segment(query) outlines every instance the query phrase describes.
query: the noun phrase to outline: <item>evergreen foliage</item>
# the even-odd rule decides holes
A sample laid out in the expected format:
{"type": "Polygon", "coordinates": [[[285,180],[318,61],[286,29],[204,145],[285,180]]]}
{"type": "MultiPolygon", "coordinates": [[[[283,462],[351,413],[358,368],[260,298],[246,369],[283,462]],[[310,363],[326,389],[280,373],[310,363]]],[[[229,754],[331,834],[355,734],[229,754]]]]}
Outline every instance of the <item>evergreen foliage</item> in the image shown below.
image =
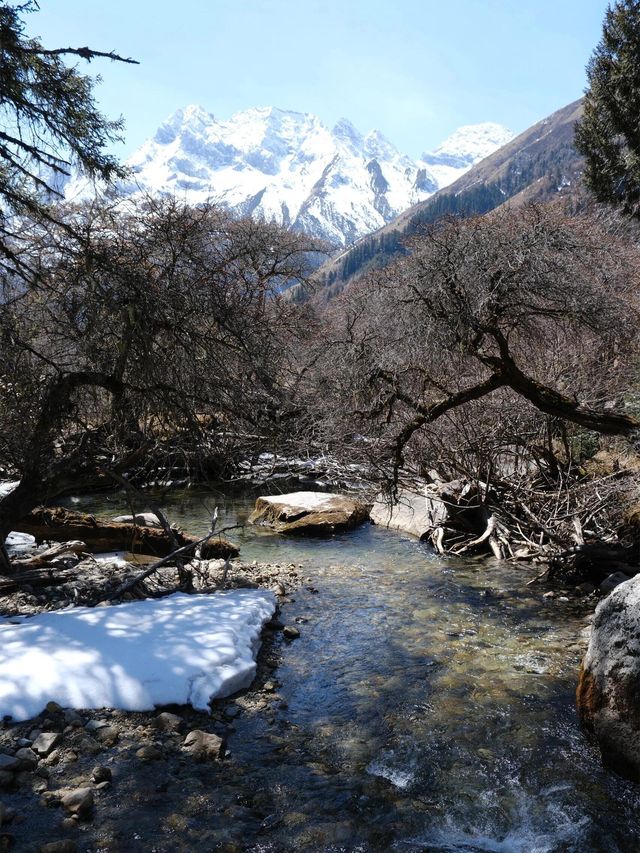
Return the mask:
{"type": "Polygon", "coordinates": [[[602,38],[587,65],[588,87],[585,99],[584,117],[576,128],[576,147],[586,158],[585,181],[598,200],[621,208],[624,213],[635,218],[640,218],[640,0],[620,0],[608,8],[604,21],[602,38]]]}
{"type": "Polygon", "coordinates": [[[98,56],[125,62],[133,62],[114,53],[105,53],[85,47],[46,49],[40,41],[25,34],[24,15],[39,10],[36,1],[0,3],[0,265],[14,270],[21,267],[20,252],[12,224],[14,215],[33,217],[50,216],[49,205],[57,193],[56,188],[75,165],[91,176],[107,180],[124,173],[116,159],[104,150],[108,144],[119,139],[122,121],[109,121],[98,110],[92,94],[93,80],[64,62],[69,57],[90,61],[98,56]]]}

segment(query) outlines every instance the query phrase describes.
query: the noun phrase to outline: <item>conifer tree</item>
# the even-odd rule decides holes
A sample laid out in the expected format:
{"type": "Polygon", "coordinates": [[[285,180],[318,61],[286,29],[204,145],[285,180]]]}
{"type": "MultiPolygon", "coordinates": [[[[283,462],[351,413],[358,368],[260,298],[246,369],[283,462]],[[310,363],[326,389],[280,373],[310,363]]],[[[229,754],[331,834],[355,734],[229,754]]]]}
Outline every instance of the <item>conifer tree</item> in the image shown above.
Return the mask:
{"type": "Polygon", "coordinates": [[[621,208],[627,215],[640,219],[640,0],[619,0],[608,8],[604,20],[602,37],[587,65],[588,87],[585,98],[584,117],[576,128],[576,148],[586,157],[585,182],[599,201],[621,208]]]}
{"type": "Polygon", "coordinates": [[[111,121],[100,113],[93,96],[94,79],[82,74],[67,62],[79,59],[87,62],[100,57],[122,62],[135,62],[112,52],[104,52],[85,47],[46,47],[39,38],[27,36],[24,18],[39,9],[36,0],[0,2],[0,275],[3,269],[24,274],[28,272],[21,260],[21,251],[17,241],[21,228],[14,216],[30,219],[51,216],[51,202],[60,195],[58,187],[74,169],[79,169],[91,176],[107,180],[124,173],[116,158],[106,151],[108,144],[121,138],[122,120],[111,121]]]}

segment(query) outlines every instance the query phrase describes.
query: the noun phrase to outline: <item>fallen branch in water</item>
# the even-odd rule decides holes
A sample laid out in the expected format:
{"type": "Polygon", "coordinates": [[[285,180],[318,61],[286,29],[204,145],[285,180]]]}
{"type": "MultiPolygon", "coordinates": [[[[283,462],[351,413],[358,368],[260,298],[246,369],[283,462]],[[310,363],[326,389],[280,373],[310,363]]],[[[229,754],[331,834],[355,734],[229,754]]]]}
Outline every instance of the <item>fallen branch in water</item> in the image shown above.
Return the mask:
{"type": "MultiPolygon", "coordinates": [[[[113,594],[113,598],[119,597],[129,591],[139,583],[151,575],[161,567],[175,561],[177,557],[194,550],[205,543],[215,535],[213,529],[202,538],[192,543],[183,546],[166,556],[151,565],[137,575],[121,584],[113,594]]],[[[217,509],[214,518],[214,524],[217,517],[217,509]]]]}

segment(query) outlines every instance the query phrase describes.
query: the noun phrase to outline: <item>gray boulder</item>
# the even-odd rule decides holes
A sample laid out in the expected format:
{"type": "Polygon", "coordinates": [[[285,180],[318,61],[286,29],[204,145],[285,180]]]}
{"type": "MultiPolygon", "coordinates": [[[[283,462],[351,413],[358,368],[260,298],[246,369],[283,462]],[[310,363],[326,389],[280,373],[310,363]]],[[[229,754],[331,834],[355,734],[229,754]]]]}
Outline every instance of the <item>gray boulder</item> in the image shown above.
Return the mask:
{"type": "Polygon", "coordinates": [[[598,605],[593,622],[590,641],[581,669],[577,695],[578,712],[584,725],[594,734],[600,747],[604,764],[627,778],[640,782],[640,575],[616,586],[607,598],[598,605]]]}
{"type": "Polygon", "coordinates": [[[161,527],[161,524],[158,518],[154,513],[148,512],[142,512],[134,515],[128,514],[117,516],[111,519],[112,521],[120,523],[134,523],[140,526],[153,527],[161,527]]]}
{"type": "Polygon", "coordinates": [[[421,539],[428,536],[434,529],[443,525],[447,520],[447,508],[444,502],[437,497],[406,490],[402,490],[399,494],[397,503],[392,504],[380,496],[376,499],[371,510],[370,517],[373,523],[393,530],[397,530],[408,533],[421,539]]]}

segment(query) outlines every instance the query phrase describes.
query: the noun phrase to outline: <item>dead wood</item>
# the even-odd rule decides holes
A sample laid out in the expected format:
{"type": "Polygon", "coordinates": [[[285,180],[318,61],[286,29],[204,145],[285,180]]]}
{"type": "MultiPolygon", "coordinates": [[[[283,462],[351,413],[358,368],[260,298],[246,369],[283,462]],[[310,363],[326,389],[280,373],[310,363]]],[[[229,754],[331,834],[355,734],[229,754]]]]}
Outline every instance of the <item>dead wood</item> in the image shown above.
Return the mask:
{"type": "MultiPolygon", "coordinates": [[[[88,514],[71,511],[60,507],[41,507],[31,512],[13,526],[16,531],[33,535],[39,542],[72,538],[86,543],[86,550],[93,553],[109,551],[126,551],[163,557],[175,552],[176,548],[165,530],[128,523],[115,522],[88,514]]],[[[232,543],[221,537],[200,539],[175,530],[175,540],[179,547],[203,545],[201,555],[203,559],[225,558],[238,555],[239,549],[232,543]]]]}
{"type": "Polygon", "coordinates": [[[50,566],[53,560],[58,559],[66,555],[70,555],[77,557],[88,550],[85,543],[81,541],[66,541],[68,542],[58,543],[47,549],[29,557],[17,558],[13,561],[12,565],[13,569],[33,569],[50,566]]]}

